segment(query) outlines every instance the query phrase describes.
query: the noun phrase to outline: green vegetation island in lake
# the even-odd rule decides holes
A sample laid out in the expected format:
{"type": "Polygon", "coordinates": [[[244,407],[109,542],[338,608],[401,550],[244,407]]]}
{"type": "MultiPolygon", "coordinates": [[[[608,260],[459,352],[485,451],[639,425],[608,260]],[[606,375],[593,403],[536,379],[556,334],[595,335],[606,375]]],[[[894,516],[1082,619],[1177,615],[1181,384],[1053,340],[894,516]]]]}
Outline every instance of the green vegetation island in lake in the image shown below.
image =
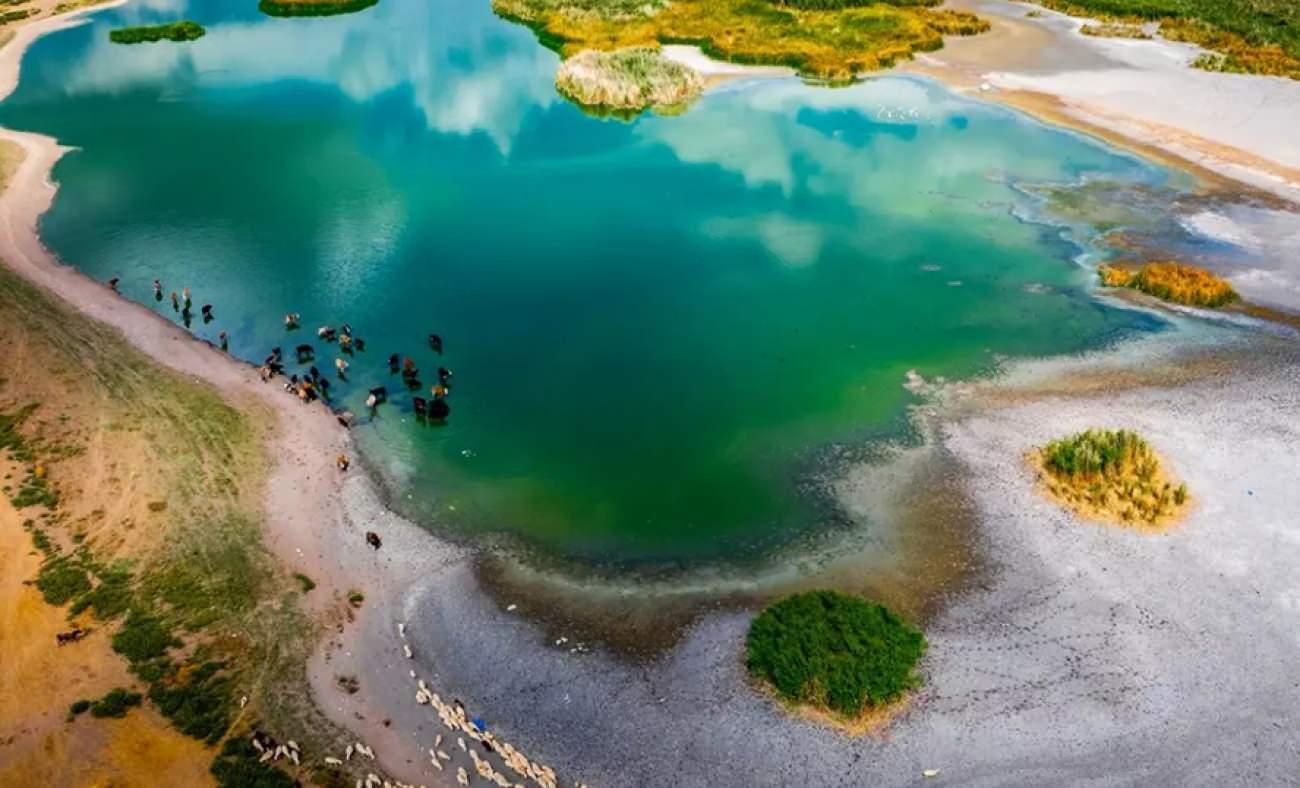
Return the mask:
{"type": "Polygon", "coordinates": [[[329,16],[353,13],[367,9],[377,4],[378,0],[261,0],[258,8],[266,15],[284,17],[311,16],[329,16]]]}
{"type": "Polygon", "coordinates": [[[751,624],[747,638],[747,667],[752,676],[771,685],[781,699],[830,712],[834,721],[851,725],[897,701],[921,682],[914,669],[928,646],[923,634],[884,606],[835,591],[823,590],[796,594],[770,605],[751,624]]]}
{"type": "Polygon", "coordinates": [[[177,42],[192,41],[202,37],[206,31],[199,23],[189,20],[157,25],[122,28],[110,31],[109,37],[114,43],[125,44],[156,42],[165,40],[177,42]]]}

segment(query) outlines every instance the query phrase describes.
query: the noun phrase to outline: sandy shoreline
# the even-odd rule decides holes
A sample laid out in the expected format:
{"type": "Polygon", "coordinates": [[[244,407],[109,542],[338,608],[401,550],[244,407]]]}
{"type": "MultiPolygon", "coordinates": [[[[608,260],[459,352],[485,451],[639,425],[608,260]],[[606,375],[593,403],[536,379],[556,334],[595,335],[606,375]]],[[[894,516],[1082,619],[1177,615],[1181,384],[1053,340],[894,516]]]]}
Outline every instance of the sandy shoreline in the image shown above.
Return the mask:
{"type": "MultiPolygon", "coordinates": [[[[1033,783],[1052,779],[1158,778],[1181,752],[1179,734],[1213,752],[1216,726],[1232,722],[1245,751],[1252,733],[1282,754],[1293,742],[1267,724],[1266,714],[1231,716],[1231,698],[1244,689],[1278,720],[1300,702],[1287,679],[1285,627],[1300,613],[1300,593],[1284,569],[1300,558],[1300,543],[1278,515],[1300,505],[1277,469],[1230,468],[1231,483],[1270,495],[1244,522],[1227,569],[1206,535],[1222,534],[1224,507],[1209,506],[1168,541],[1108,540],[1026,495],[1019,475],[998,459],[1065,423],[1085,424],[1097,412],[1122,413],[1172,447],[1175,464],[1199,445],[1258,447],[1294,462],[1299,438],[1285,416],[1299,412],[1291,359],[1237,382],[1208,380],[1177,392],[1151,387],[1094,397],[1064,396],[956,419],[939,430],[937,446],[993,482],[977,494],[982,537],[997,547],[1000,562],[1025,562],[983,591],[954,604],[937,622],[927,669],[931,684],[888,741],[853,746],[806,723],[790,720],[747,691],[735,653],[749,614],[726,610],[697,621],[677,647],[647,665],[633,666],[601,653],[575,653],[483,592],[468,551],[443,542],[386,509],[375,484],[361,472],[340,476],[332,464],[337,453],[355,454],[350,437],[324,406],[304,406],[233,359],[55,259],[39,240],[37,222],[55,195],[49,171],[66,149],[42,135],[2,130],[28,153],[0,200],[0,256],[11,269],[119,332],[152,359],[212,385],[233,401],[264,403],[280,423],[269,445],[275,466],[266,488],[266,541],[283,564],[318,581],[309,611],[330,622],[352,587],[367,595],[356,621],[331,630],[311,661],[308,679],[322,711],[375,748],[382,768],[393,777],[428,785],[453,782],[453,771],[435,772],[425,765],[434,734],[445,731],[425,706],[415,704],[412,668],[448,699],[458,694],[500,734],[543,761],[606,784],[710,785],[727,778],[746,784],[906,784],[933,765],[971,784],[1033,783]],[[1189,659],[1198,644],[1184,620],[1213,633],[1216,664],[1241,658],[1221,620],[1263,617],[1274,617],[1260,632],[1267,653],[1211,676],[1201,662],[1162,677],[1156,659],[1173,652],[1189,659]],[[1143,605],[1107,568],[1138,573],[1153,562],[1168,573],[1142,583],[1143,605]],[[1198,613],[1180,587],[1207,582],[1218,592],[1209,610],[1198,613]],[[1255,402],[1242,413],[1211,417],[1219,404],[1236,395],[1255,402]],[[409,621],[415,660],[404,659],[395,623],[409,621]],[[357,675],[362,691],[349,696],[333,686],[337,675],[357,675]],[[1267,603],[1233,596],[1233,582],[1248,582],[1267,603]],[[380,531],[385,548],[377,553],[363,547],[364,530],[380,531]],[[1260,581],[1249,580],[1246,568],[1263,559],[1274,571],[1260,581]],[[1172,734],[1165,750],[1144,721],[1153,718],[1172,734]],[[1132,757],[1139,766],[1113,778],[1114,757],[1132,757]],[[1190,401],[1201,418],[1182,425],[1176,415],[1190,401]],[[1204,680],[1211,691],[1189,707],[1181,705],[1204,680]],[[1162,595],[1155,580],[1172,575],[1181,583],[1162,595]]],[[[76,23],[75,14],[29,24],[0,54],[0,100],[16,86],[22,49],[45,32],[76,23]]],[[[1216,477],[1233,463],[1218,450],[1177,470],[1199,489],[1223,489],[1216,477]]],[[[1188,759],[1179,775],[1194,783],[1233,778],[1241,764],[1227,757],[1209,764],[1188,759]]],[[[1282,757],[1257,766],[1256,775],[1285,781],[1282,757]]],[[[470,761],[449,736],[443,748],[468,769],[470,761]]]]}
{"type": "Polygon", "coordinates": [[[1201,50],[1194,46],[1161,40],[1135,41],[1085,36],[1077,32],[1084,22],[1040,7],[1003,0],[948,0],[947,6],[979,14],[994,24],[991,33],[969,38],[949,38],[939,52],[921,54],[898,70],[932,76],[959,90],[1008,105],[1053,124],[1070,127],[1157,161],[1192,172],[1213,186],[1231,190],[1247,187],[1300,205],[1300,145],[1294,141],[1294,107],[1300,106],[1300,81],[1281,78],[1211,73],[1191,68],[1189,64],[1201,50]],[[1026,17],[1035,9],[1040,17],[1026,17]]]}

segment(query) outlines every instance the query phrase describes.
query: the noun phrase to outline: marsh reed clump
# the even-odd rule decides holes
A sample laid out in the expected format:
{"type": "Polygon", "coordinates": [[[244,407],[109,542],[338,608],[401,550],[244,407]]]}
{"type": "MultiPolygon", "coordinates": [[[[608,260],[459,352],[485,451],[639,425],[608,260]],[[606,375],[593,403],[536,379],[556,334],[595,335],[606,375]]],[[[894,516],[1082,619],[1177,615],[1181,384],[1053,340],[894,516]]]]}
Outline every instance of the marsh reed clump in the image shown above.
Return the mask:
{"type": "Polygon", "coordinates": [[[1038,452],[1044,482],[1050,495],[1081,513],[1107,520],[1153,525],[1176,514],[1189,500],[1185,484],[1174,485],[1167,477],[1155,452],[1141,436],[1129,430],[1088,430],[1049,443],[1038,452]]]}
{"type": "Polygon", "coordinates": [[[1227,281],[1201,268],[1174,262],[1149,262],[1134,270],[1102,265],[1098,270],[1103,285],[1110,287],[1124,287],[1131,288],[1171,303],[1207,308],[1219,308],[1240,300],[1239,295],[1227,281]]]}
{"type": "Polygon", "coordinates": [[[686,103],[699,95],[704,86],[704,79],[692,69],[662,56],[657,50],[644,47],[634,47],[607,52],[586,50],[564,61],[557,71],[555,81],[558,92],[583,106],[638,110],[651,107],[669,107],[686,103]]]}

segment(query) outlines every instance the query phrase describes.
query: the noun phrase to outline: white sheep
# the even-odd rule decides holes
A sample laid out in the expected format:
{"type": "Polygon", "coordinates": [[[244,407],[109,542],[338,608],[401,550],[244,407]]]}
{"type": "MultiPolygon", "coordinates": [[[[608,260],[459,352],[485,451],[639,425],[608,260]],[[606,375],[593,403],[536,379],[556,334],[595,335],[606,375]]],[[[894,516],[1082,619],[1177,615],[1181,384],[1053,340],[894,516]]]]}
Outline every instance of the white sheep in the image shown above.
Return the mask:
{"type": "Polygon", "coordinates": [[[346,747],[345,754],[345,760],[349,761],[352,756],[354,752],[354,747],[351,743],[346,747]]]}
{"type": "Polygon", "coordinates": [[[324,759],[324,764],[332,766],[339,766],[343,764],[341,760],[331,756],[326,756],[324,759]]]}
{"type": "Polygon", "coordinates": [[[413,653],[409,645],[403,644],[402,648],[404,654],[407,659],[411,659],[413,657],[413,653]]]}

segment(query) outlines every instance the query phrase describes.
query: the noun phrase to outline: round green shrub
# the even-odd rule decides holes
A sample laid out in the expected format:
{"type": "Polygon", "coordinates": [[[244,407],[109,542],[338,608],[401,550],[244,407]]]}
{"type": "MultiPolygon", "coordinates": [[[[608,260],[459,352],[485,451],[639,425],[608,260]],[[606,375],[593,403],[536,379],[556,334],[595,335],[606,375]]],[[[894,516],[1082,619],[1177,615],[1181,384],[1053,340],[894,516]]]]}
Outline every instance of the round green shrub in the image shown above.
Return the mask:
{"type": "Polygon", "coordinates": [[[891,611],[878,604],[834,591],[813,591],[790,596],[767,607],[751,624],[747,638],[747,667],[752,676],[770,683],[781,697],[791,701],[815,704],[853,718],[866,708],[886,704],[920,683],[914,668],[927,648],[924,636],[891,611]]]}

